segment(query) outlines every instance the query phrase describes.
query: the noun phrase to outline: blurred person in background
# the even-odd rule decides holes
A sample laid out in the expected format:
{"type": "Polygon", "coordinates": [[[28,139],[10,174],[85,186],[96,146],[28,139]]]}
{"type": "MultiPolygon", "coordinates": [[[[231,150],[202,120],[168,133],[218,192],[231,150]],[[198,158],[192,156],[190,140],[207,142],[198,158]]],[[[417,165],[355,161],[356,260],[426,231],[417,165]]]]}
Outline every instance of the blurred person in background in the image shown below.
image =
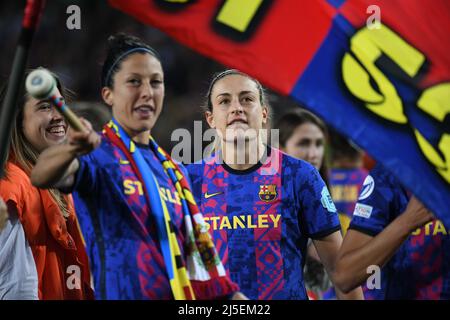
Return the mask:
{"type": "Polygon", "coordinates": [[[298,110],[285,114],[279,119],[274,128],[279,130],[280,149],[293,157],[306,161],[313,165],[319,172],[323,180],[328,186],[328,167],[325,158],[326,143],[328,138],[328,131],[324,122],[312,113],[304,109],[300,108],[298,110]]]}
{"type": "Polygon", "coordinates": [[[90,122],[92,126],[94,131],[100,132],[105,124],[106,124],[111,120],[112,116],[111,111],[108,107],[101,103],[85,102],[76,102],[71,105],[72,111],[78,116],[90,122]]]}
{"type": "MultiPolygon", "coordinates": [[[[274,128],[279,130],[280,149],[293,157],[304,160],[312,164],[319,172],[328,187],[329,187],[327,164],[325,157],[326,144],[328,137],[328,131],[326,126],[322,120],[312,113],[300,107],[299,109],[284,115],[279,119],[274,128]]],[[[327,274],[314,245],[312,240],[310,239],[307,246],[307,254],[305,264],[305,282],[309,295],[311,299],[323,299],[336,297],[332,293],[332,284],[327,274]]]]}
{"type": "Polygon", "coordinates": [[[369,173],[363,166],[363,162],[364,152],[352,142],[337,132],[333,131],[329,135],[331,154],[330,158],[331,162],[329,177],[330,191],[338,211],[344,236],[345,235],[353,213],[355,205],[365,178],[369,173]]]}

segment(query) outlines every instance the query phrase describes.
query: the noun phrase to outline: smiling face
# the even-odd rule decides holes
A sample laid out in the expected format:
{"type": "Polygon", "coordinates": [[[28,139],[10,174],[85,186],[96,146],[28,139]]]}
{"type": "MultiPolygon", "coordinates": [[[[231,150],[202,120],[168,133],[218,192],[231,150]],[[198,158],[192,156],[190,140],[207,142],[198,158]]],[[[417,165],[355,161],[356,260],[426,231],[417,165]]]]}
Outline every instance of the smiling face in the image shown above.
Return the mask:
{"type": "MultiPolygon", "coordinates": [[[[68,127],[64,119],[54,107],[46,100],[39,100],[29,97],[25,103],[22,126],[24,136],[39,153],[49,147],[60,143],[64,141],[66,137],[68,127]]],[[[57,94],[60,95],[59,89],[57,94]]]]}
{"type": "Polygon", "coordinates": [[[310,163],[318,170],[322,167],[325,148],[325,138],[324,134],[318,126],[312,123],[308,122],[298,126],[286,142],[284,151],[290,155],[306,161],[310,163]]]}
{"type": "Polygon", "coordinates": [[[220,135],[224,141],[235,141],[239,135],[245,134],[244,132],[249,129],[254,129],[257,134],[267,121],[268,113],[267,107],[262,105],[260,99],[260,93],[256,83],[249,78],[239,74],[232,74],[224,77],[217,81],[211,91],[211,97],[212,111],[206,111],[206,120],[211,127],[217,129],[220,135]]]}
{"type": "Polygon", "coordinates": [[[162,66],[158,59],[147,53],[136,53],[128,55],[121,63],[119,71],[114,74],[113,83],[113,88],[105,87],[102,90],[102,95],[105,102],[112,107],[112,111],[115,118],[129,135],[133,137],[137,135],[147,134],[154,126],[161,112],[164,98],[164,82],[162,66]]]}

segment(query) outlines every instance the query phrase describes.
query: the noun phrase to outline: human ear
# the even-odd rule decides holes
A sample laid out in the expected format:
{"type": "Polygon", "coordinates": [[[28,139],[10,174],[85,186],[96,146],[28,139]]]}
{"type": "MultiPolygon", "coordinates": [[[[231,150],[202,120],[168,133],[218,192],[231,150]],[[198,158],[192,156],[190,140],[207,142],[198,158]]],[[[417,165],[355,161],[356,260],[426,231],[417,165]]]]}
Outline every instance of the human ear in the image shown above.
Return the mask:
{"type": "Polygon", "coordinates": [[[267,107],[265,106],[263,106],[262,109],[262,122],[264,125],[267,124],[269,112],[267,107]]]}
{"type": "Polygon", "coordinates": [[[101,92],[102,96],[102,97],[104,101],[107,105],[112,106],[114,101],[113,94],[112,90],[108,87],[103,87],[101,92]]]}
{"type": "Polygon", "coordinates": [[[208,124],[211,128],[215,128],[215,122],[213,113],[210,111],[206,111],[205,113],[205,117],[208,124]]]}

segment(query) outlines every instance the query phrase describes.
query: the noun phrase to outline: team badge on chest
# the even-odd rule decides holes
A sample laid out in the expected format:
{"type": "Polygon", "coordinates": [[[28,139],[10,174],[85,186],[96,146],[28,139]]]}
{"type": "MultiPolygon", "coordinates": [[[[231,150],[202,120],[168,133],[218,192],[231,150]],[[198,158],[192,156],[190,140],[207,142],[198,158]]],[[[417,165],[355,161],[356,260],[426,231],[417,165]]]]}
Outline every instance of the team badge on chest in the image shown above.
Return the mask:
{"type": "Polygon", "coordinates": [[[276,184],[271,184],[269,185],[260,185],[259,196],[261,200],[267,202],[271,202],[275,200],[277,196],[276,184]]]}

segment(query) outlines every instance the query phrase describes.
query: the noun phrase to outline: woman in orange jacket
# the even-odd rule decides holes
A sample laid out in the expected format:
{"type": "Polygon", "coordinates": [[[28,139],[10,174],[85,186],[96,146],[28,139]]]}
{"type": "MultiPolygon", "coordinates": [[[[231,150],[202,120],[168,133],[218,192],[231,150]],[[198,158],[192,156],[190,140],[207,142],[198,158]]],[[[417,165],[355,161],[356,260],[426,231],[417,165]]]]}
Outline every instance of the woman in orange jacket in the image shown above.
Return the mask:
{"type": "MultiPolygon", "coordinates": [[[[0,289],[11,294],[6,298],[19,299],[36,296],[40,299],[88,299],[94,297],[90,284],[90,275],[87,256],[75,213],[71,196],[63,194],[55,189],[43,190],[32,186],[29,177],[39,155],[45,148],[63,142],[66,138],[69,127],[64,119],[47,100],[37,100],[26,94],[22,94],[17,105],[18,110],[12,135],[8,158],[4,168],[5,175],[0,181],[0,195],[7,205],[11,221],[16,220],[10,225],[19,227],[19,232],[6,234],[7,228],[0,235],[0,246],[5,252],[0,259],[0,265],[7,265],[0,272],[0,289]],[[22,273],[17,271],[24,266],[8,263],[16,259],[22,259],[26,262],[25,255],[20,255],[16,250],[26,246],[31,248],[34,264],[22,273]],[[22,245],[6,250],[7,246],[15,242],[9,238],[14,236],[19,239],[21,233],[25,235],[22,245]],[[37,274],[37,286],[25,280],[37,274]]],[[[59,92],[66,98],[68,93],[57,79],[59,92]]],[[[1,101],[5,97],[2,90],[1,101]]]]}

